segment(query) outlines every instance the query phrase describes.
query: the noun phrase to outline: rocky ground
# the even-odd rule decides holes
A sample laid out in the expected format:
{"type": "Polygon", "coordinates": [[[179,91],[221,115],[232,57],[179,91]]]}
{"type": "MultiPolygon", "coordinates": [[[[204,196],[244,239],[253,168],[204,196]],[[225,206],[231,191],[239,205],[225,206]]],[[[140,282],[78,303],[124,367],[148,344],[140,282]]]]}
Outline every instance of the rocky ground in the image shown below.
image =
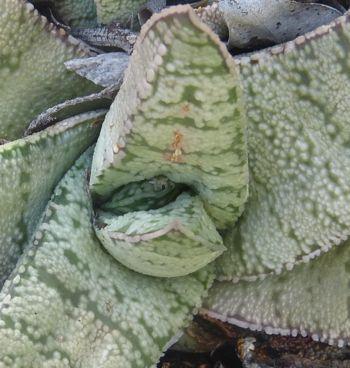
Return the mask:
{"type": "Polygon", "coordinates": [[[164,356],[157,368],[277,368],[350,368],[350,347],[341,348],[317,342],[307,337],[284,337],[249,331],[203,316],[197,316],[186,332],[186,342],[177,346],[177,350],[169,350],[164,356]],[[186,344],[191,348],[194,352],[186,351],[186,344]]]}

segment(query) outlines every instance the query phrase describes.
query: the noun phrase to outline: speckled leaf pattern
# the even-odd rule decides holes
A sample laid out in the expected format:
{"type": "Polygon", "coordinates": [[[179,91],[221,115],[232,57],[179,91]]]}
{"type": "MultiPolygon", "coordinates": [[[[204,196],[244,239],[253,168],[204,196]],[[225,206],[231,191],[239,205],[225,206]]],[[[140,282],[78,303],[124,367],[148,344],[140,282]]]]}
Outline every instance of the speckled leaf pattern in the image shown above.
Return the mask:
{"type": "Polygon", "coordinates": [[[26,253],[5,285],[0,295],[0,360],[3,367],[29,367],[140,368],[153,367],[166,345],[190,319],[211,284],[213,276],[208,268],[190,276],[172,279],[162,279],[145,276],[126,269],[105,252],[95,236],[91,221],[92,211],[88,190],[87,175],[89,161],[85,155],[66,175],[57,188],[47,208],[42,222],[33,240],[33,245],[26,253]]]}
{"type": "Polygon", "coordinates": [[[15,265],[17,260],[36,227],[56,184],[79,156],[97,138],[105,110],[80,115],[56,124],[56,125],[36,134],[0,146],[0,271],[0,285],[5,280],[15,265]]]}
{"type": "Polygon", "coordinates": [[[76,40],[66,35],[63,30],[59,31],[34,9],[33,5],[23,0],[0,0],[0,28],[1,32],[0,43],[0,139],[12,140],[20,137],[31,120],[45,109],[74,96],[86,94],[98,88],[91,83],[66,70],[63,62],[70,59],[87,55],[87,50],[76,40]]]}
{"type": "Polygon", "coordinates": [[[117,188],[134,181],[139,181],[163,174],[174,182],[186,184],[194,189],[202,199],[206,210],[219,229],[232,224],[241,213],[243,205],[247,197],[247,160],[245,134],[245,120],[242,106],[240,84],[236,66],[224,46],[207,26],[202,24],[189,6],[179,6],[156,15],[144,26],[134,51],[120,91],[106,117],[94,154],[91,182],[92,190],[96,198],[105,200],[117,188]]]}
{"type": "Polygon", "coordinates": [[[248,141],[251,177],[250,198],[238,227],[228,234],[224,242],[229,250],[222,259],[223,277],[236,279],[281,271],[284,267],[289,269],[297,262],[309,260],[345,240],[350,234],[350,132],[349,128],[350,80],[350,68],[348,62],[348,51],[350,47],[350,26],[348,18],[339,18],[338,22],[307,35],[308,40],[303,36],[292,42],[254,56],[255,63],[246,64],[241,60],[241,69],[245,95],[248,120],[248,141]]]}
{"type": "Polygon", "coordinates": [[[201,200],[197,197],[193,197],[186,193],[182,193],[174,202],[157,210],[130,212],[122,216],[112,216],[108,213],[100,213],[97,217],[96,235],[107,250],[120,262],[132,270],[149,275],[161,277],[170,277],[183,276],[194,272],[207,265],[219,256],[225,249],[222,243],[222,239],[211,220],[204,210],[201,200]]]}
{"type": "Polygon", "coordinates": [[[146,4],[148,0],[94,0],[96,5],[97,11],[97,15],[99,23],[108,24],[114,21],[129,25],[130,26],[136,18],[138,11],[142,5],[146,4]]]}
{"type": "Polygon", "coordinates": [[[316,341],[323,341],[340,346],[350,342],[350,321],[349,317],[350,309],[349,301],[350,295],[349,287],[350,279],[350,240],[322,255],[317,259],[305,264],[296,265],[292,272],[284,271],[281,275],[268,277],[261,281],[250,282],[244,281],[237,284],[227,281],[214,284],[208,299],[204,304],[204,308],[211,311],[209,314],[220,319],[226,320],[241,327],[257,330],[263,330],[269,333],[295,336],[299,333],[304,336],[309,335],[316,341]]]}

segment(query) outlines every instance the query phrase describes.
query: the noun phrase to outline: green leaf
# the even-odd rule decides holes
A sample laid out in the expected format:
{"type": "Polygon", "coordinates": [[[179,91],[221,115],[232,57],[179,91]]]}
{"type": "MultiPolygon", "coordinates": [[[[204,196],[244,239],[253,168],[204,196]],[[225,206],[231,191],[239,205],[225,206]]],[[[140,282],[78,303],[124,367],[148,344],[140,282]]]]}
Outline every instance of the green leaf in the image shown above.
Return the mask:
{"type": "Polygon", "coordinates": [[[0,175],[1,179],[0,192],[0,281],[1,285],[13,268],[24,248],[34,231],[56,184],[79,156],[97,137],[100,127],[105,111],[98,111],[80,115],[63,121],[45,130],[22,139],[5,144],[0,146],[0,175]]]}
{"type": "Polygon", "coordinates": [[[295,336],[299,333],[304,336],[309,335],[315,340],[324,341],[341,347],[346,343],[350,343],[350,321],[349,317],[350,309],[349,301],[350,265],[350,240],[308,263],[295,266],[292,272],[285,271],[281,275],[268,277],[261,281],[249,282],[245,281],[235,284],[227,281],[215,283],[204,306],[205,311],[212,316],[229,322],[244,328],[249,328],[255,330],[263,330],[269,334],[278,334],[295,336]]]}
{"type": "Polygon", "coordinates": [[[134,182],[126,185],[116,191],[109,200],[101,205],[101,210],[119,215],[120,215],[135,211],[146,211],[152,209],[158,209],[174,201],[184,188],[181,184],[176,184],[172,182],[165,177],[159,176],[151,179],[139,182],[134,182]]]}
{"type": "Polygon", "coordinates": [[[247,195],[247,160],[245,134],[245,119],[242,107],[240,82],[235,64],[224,46],[209,28],[199,21],[190,6],[180,6],[163,12],[153,17],[143,28],[127,69],[124,82],[105,120],[94,154],[91,181],[91,186],[95,199],[105,201],[116,189],[131,182],[140,181],[161,175],[168,177],[173,182],[186,184],[194,189],[202,199],[206,210],[219,229],[232,225],[240,214],[247,195]]]}
{"type": "Polygon", "coordinates": [[[105,24],[109,24],[113,21],[119,22],[125,25],[130,25],[136,17],[138,11],[142,5],[146,4],[148,0],[94,0],[96,5],[97,11],[97,15],[99,23],[105,24]]]}
{"type": "Polygon", "coordinates": [[[129,268],[138,272],[159,277],[169,277],[182,276],[196,271],[216,259],[225,249],[221,237],[217,232],[211,220],[204,210],[201,200],[197,197],[191,197],[188,193],[183,193],[172,203],[157,210],[130,212],[123,216],[117,217],[108,213],[101,213],[97,215],[96,235],[104,246],[116,259],[129,268]]]}
{"type": "Polygon", "coordinates": [[[33,245],[22,258],[0,294],[0,361],[10,367],[57,367],[142,368],[153,367],[168,343],[190,319],[212,282],[213,274],[208,268],[190,276],[171,279],[161,279],[145,276],[126,269],[104,251],[95,236],[91,221],[92,211],[87,184],[87,173],[90,161],[85,155],[66,175],[56,189],[40,226],[33,240],[33,245]]]}
{"type": "Polygon", "coordinates": [[[296,263],[310,259],[347,239],[350,234],[350,142],[349,115],[350,93],[350,68],[348,62],[348,51],[350,47],[350,26],[348,18],[340,18],[336,22],[300,37],[294,41],[254,55],[247,64],[245,58],[241,59],[241,70],[244,87],[248,120],[250,171],[250,198],[238,227],[228,234],[224,242],[229,250],[221,260],[223,277],[237,279],[275,272],[291,267],[296,263]]]}
{"type": "MultiPolygon", "coordinates": [[[[71,27],[93,27],[97,25],[97,17],[96,8],[94,0],[50,0],[50,8],[58,19],[71,27]]],[[[40,4],[45,0],[31,0],[35,4],[40,4]]]]}
{"type": "Polygon", "coordinates": [[[73,97],[97,90],[97,87],[66,70],[64,61],[80,56],[80,57],[88,55],[88,50],[77,41],[69,36],[62,30],[58,30],[34,9],[32,4],[21,0],[0,0],[0,28],[1,32],[0,43],[0,138],[10,140],[18,138],[22,135],[28,123],[46,108],[73,97]]]}

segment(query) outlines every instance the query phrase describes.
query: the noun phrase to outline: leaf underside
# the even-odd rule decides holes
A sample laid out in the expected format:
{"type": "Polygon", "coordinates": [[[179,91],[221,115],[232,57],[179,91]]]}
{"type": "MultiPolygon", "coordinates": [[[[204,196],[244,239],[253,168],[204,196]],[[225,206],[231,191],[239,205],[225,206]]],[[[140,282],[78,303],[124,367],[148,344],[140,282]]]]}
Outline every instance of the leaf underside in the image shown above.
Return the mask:
{"type": "Polygon", "coordinates": [[[335,24],[322,28],[322,38],[315,32],[285,45],[283,49],[280,45],[271,51],[276,55],[271,55],[268,51],[255,55],[255,59],[260,61],[256,64],[245,64],[242,58],[241,70],[246,100],[248,123],[248,139],[250,174],[250,198],[238,226],[227,234],[223,242],[229,250],[219,261],[220,271],[223,279],[235,279],[248,278],[280,271],[285,268],[290,268],[296,263],[308,261],[347,239],[350,227],[350,137],[348,108],[350,103],[350,67],[348,61],[348,51],[350,47],[350,26],[348,18],[341,18],[335,24]]]}
{"type": "Polygon", "coordinates": [[[168,177],[173,182],[186,184],[199,194],[206,210],[219,229],[232,224],[241,213],[247,194],[247,164],[244,114],[242,110],[240,84],[234,63],[224,47],[210,30],[200,22],[189,6],[181,6],[161,13],[144,27],[125,75],[124,82],[106,118],[95,150],[91,178],[91,187],[95,198],[104,201],[118,188],[131,182],[140,181],[161,175],[168,177]]]}
{"type": "Polygon", "coordinates": [[[200,304],[203,296],[212,282],[213,275],[209,267],[187,277],[168,279],[161,279],[145,276],[126,269],[106,253],[95,236],[91,221],[93,215],[87,188],[87,172],[90,161],[89,154],[82,157],[59,184],[47,208],[42,222],[33,240],[33,245],[22,258],[0,294],[1,321],[0,326],[0,360],[4,366],[39,367],[92,367],[137,368],[153,367],[169,340],[187,323],[191,315],[200,304]]]}
{"type": "Polygon", "coordinates": [[[56,124],[56,125],[36,134],[0,146],[0,175],[1,179],[0,194],[0,283],[1,286],[15,265],[26,244],[33,233],[56,184],[84,150],[91,145],[98,135],[100,127],[100,123],[103,119],[105,111],[97,111],[76,116],[56,124]]]}
{"type": "Polygon", "coordinates": [[[88,51],[81,46],[77,40],[74,41],[59,31],[35,10],[32,5],[24,0],[0,0],[0,28],[2,32],[0,40],[0,78],[1,82],[0,95],[0,138],[10,140],[18,138],[22,135],[27,125],[31,120],[45,109],[67,99],[93,91],[97,89],[93,84],[80,78],[67,70],[64,65],[64,61],[80,56],[86,56],[88,51]]]}

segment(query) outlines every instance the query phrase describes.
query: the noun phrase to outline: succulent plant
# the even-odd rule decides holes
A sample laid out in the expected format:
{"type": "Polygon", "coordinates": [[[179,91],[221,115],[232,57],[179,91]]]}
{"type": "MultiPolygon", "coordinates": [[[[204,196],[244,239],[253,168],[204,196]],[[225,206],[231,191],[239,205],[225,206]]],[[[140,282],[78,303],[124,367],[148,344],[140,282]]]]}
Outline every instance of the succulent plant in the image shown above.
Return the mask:
{"type": "MultiPolygon", "coordinates": [[[[189,6],[172,7],[154,16],[142,28],[124,76],[124,81],[109,110],[99,103],[114,96],[107,80],[103,80],[105,91],[64,68],[64,62],[72,58],[93,56],[88,47],[47,23],[30,4],[23,0],[3,0],[0,4],[0,72],[4,83],[0,91],[0,137],[7,141],[0,146],[0,283],[0,367],[150,367],[155,365],[164,350],[179,338],[182,330],[198,310],[239,325],[273,333],[310,335],[315,339],[344,346],[349,340],[349,251],[348,242],[350,223],[349,144],[348,113],[350,85],[348,54],[350,47],[350,25],[348,14],[288,42],[249,55],[232,57],[218,37],[201,19],[216,29],[223,28],[216,4],[196,12],[189,6]],[[28,130],[24,138],[23,133],[32,119],[45,110],[28,130]],[[65,101],[89,93],[88,97],[65,101]]],[[[84,69],[90,62],[86,58],[81,73],[96,82],[102,80],[84,69]]],[[[99,56],[94,60],[106,67],[113,59],[99,56]]],[[[57,9],[70,2],[57,2],[57,9]]],[[[92,3],[77,2],[83,7],[92,3]]],[[[125,63],[127,55],[119,57],[125,63]]]]}

